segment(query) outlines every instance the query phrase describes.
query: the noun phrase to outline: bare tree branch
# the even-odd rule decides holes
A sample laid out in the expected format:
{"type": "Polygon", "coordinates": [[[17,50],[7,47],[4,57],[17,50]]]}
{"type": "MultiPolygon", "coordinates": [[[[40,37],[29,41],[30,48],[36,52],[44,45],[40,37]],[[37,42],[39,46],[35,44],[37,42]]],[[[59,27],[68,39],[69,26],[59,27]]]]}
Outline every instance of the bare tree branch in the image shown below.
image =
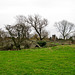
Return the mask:
{"type": "Polygon", "coordinates": [[[41,17],[38,15],[34,15],[36,16],[29,16],[28,18],[28,22],[35,30],[40,38],[40,40],[44,39],[42,37],[42,31],[48,24],[48,23],[47,19],[43,19],[45,18],[41,19],[41,17]]]}
{"type": "Polygon", "coordinates": [[[65,40],[67,36],[74,32],[75,32],[74,28],[75,28],[74,24],[71,23],[65,20],[64,20],[62,21],[61,21],[57,23],[55,23],[55,26],[61,34],[62,35],[65,40]]]}

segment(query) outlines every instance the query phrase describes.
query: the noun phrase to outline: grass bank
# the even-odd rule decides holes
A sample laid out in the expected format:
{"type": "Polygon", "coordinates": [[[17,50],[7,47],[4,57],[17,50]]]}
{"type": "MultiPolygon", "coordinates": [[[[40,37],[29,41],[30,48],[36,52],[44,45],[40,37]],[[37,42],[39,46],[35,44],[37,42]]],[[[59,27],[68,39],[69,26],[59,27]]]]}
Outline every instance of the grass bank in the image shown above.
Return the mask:
{"type": "Polygon", "coordinates": [[[34,49],[29,49],[17,51],[0,51],[0,75],[75,75],[75,45],[62,45],[64,46],[59,46],[46,48],[34,49]]]}

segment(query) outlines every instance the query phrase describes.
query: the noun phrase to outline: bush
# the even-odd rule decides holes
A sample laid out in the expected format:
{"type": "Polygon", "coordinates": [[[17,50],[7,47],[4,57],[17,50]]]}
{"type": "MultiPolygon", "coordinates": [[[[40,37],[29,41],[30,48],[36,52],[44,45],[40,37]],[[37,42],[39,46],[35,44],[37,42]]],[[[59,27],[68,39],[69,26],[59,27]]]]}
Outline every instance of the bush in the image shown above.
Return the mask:
{"type": "Polygon", "coordinates": [[[42,47],[43,47],[47,44],[46,43],[45,41],[38,41],[37,44],[38,44],[42,47]]]}
{"type": "Polygon", "coordinates": [[[13,44],[9,45],[7,43],[7,45],[1,48],[0,49],[1,50],[13,50],[13,44]]]}
{"type": "Polygon", "coordinates": [[[25,49],[27,49],[31,47],[31,43],[29,41],[25,41],[24,48],[25,49]]]}

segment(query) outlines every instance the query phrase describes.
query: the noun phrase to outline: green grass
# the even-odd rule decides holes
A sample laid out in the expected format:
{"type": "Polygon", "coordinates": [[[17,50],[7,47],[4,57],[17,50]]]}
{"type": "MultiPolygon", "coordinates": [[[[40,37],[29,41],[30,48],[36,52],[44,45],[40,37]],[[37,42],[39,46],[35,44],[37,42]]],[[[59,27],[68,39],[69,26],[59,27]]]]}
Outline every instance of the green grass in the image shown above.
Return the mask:
{"type": "Polygon", "coordinates": [[[59,46],[46,48],[35,49],[31,49],[18,51],[0,51],[0,75],[75,75],[75,45],[67,45],[63,46],[59,46]]]}

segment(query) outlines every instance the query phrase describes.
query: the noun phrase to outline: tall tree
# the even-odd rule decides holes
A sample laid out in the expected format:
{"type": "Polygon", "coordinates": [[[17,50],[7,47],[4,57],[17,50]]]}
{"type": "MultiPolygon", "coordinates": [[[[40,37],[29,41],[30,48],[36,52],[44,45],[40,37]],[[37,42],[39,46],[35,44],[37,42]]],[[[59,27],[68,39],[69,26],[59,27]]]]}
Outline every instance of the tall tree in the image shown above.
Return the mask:
{"type": "Polygon", "coordinates": [[[57,29],[61,34],[64,40],[65,38],[66,40],[67,35],[68,36],[75,31],[74,28],[75,28],[74,24],[71,23],[65,20],[63,20],[57,23],[55,23],[55,26],[57,29]]]}
{"type": "Polygon", "coordinates": [[[44,29],[48,24],[48,23],[47,19],[43,18],[42,19],[39,15],[35,15],[33,16],[29,16],[28,18],[28,22],[34,29],[37,33],[41,41],[44,37],[42,37],[42,32],[46,29],[44,29]]]}
{"type": "Polygon", "coordinates": [[[7,25],[6,28],[7,32],[8,31],[10,35],[12,40],[13,40],[14,44],[16,47],[16,48],[20,50],[21,49],[20,46],[23,41],[27,38],[28,38],[30,29],[30,26],[27,25],[26,17],[25,19],[24,16],[18,16],[17,19],[17,24],[16,24],[12,26],[13,25],[7,25]]]}

